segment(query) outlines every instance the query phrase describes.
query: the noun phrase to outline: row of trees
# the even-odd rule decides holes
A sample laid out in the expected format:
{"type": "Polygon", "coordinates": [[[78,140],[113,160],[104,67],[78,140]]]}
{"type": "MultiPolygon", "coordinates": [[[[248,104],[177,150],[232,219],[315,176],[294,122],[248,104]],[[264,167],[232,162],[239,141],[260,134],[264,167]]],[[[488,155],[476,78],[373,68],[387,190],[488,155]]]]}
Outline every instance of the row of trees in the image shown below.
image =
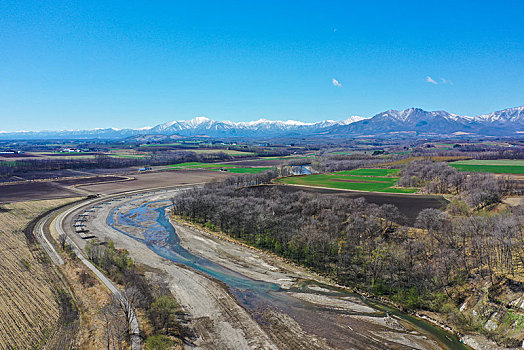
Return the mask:
{"type": "Polygon", "coordinates": [[[521,183],[506,177],[496,177],[492,174],[486,173],[472,173],[460,172],[446,163],[442,162],[435,162],[424,160],[416,160],[411,162],[402,170],[400,179],[397,184],[405,187],[423,187],[427,193],[433,193],[448,194],[459,195],[471,208],[481,208],[499,202],[503,195],[518,194],[522,194],[521,183]]]}
{"type": "Polygon", "coordinates": [[[286,193],[276,188],[261,187],[251,188],[240,188],[223,183],[184,192],[173,199],[174,213],[187,220],[205,225],[211,229],[217,229],[257,247],[266,249],[327,274],[334,276],[339,282],[372,290],[376,293],[384,294],[409,307],[427,307],[439,309],[440,303],[447,299],[445,291],[472,278],[493,278],[498,274],[512,276],[520,264],[524,264],[524,239],[518,212],[507,212],[490,216],[466,216],[454,217],[436,209],[425,209],[420,212],[414,228],[402,226],[405,220],[397,208],[391,205],[378,206],[367,202],[363,199],[350,199],[300,192],[286,193]]]}
{"type": "MultiPolygon", "coordinates": [[[[349,170],[365,167],[371,167],[385,162],[384,158],[376,157],[362,153],[358,153],[349,155],[342,155],[327,153],[315,159],[312,163],[314,170],[323,173],[327,173],[336,171],[349,170]]],[[[393,161],[404,158],[403,156],[392,156],[386,161],[393,161]]]]}
{"type": "Polygon", "coordinates": [[[416,148],[412,151],[411,156],[421,156],[425,157],[434,156],[446,156],[444,157],[455,156],[483,160],[510,159],[524,159],[524,147],[514,147],[510,148],[502,146],[494,146],[473,144],[469,145],[465,144],[466,145],[457,145],[450,149],[420,148],[416,148]]]}
{"type": "MultiPolygon", "coordinates": [[[[153,329],[146,343],[171,342],[170,337],[176,337],[182,340],[190,335],[189,330],[178,321],[181,316],[179,305],[171,295],[167,283],[159,279],[153,282],[147,280],[145,276],[139,272],[127,250],[116,249],[112,241],[107,244],[101,244],[91,241],[86,248],[89,259],[104,271],[111,279],[124,287],[122,293],[126,301],[126,305],[122,305],[121,301],[114,299],[101,311],[103,319],[106,323],[107,343],[112,344],[114,348],[119,348],[123,341],[128,341],[128,331],[129,327],[127,323],[130,310],[139,308],[146,311],[150,323],[153,329]],[[120,317],[122,312],[127,317],[120,317]]],[[[87,283],[89,278],[86,273],[85,279],[87,283]]],[[[81,276],[81,281],[85,280],[81,276]]]]}
{"type": "Polygon", "coordinates": [[[213,153],[179,152],[153,152],[150,156],[141,158],[122,158],[112,157],[102,154],[98,154],[91,158],[72,157],[64,158],[48,158],[19,160],[14,162],[10,161],[0,161],[0,177],[12,176],[34,171],[51,171],[67,169],[98,169],[121,168],[151,165],[164,165],[188,162],[204,162],[227,161],[233,158],[226,153],[222,152],[213,153]]]}

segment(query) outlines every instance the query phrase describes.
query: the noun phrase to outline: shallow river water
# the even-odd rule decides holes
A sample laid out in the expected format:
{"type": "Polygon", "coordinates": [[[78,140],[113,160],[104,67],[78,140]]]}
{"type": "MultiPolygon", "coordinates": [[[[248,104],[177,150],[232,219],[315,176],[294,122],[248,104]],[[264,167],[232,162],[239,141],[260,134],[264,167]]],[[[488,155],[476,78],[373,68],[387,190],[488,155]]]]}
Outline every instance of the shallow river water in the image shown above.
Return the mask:
{"type": "MultiPolygon", "coordinates": [[[[395,317],[408,324],[423,337],[428,337],[442,349],[468,349],[456,337],[429,323],[382,304],[370,301],[358,295],[313,281],[302,281],[289,290],[282,290],[278,284],[255,280],[197,255],[183,248],[178,237],[166,214],[166,209],[169,205],[169,201],[153,201],[144,203],[137,200],[136,206],[130,208],[128,203],[126,208],[116,207],[107,218],[107,224],[123,234],[144,243],[157,254],[176,263],[182,264],[209,276],[224,283],[242,306],[250,310],[259,323],[265,323],[263,310],[269,308],[283,312],[292,317],[305,331],[327,339],[328,343],[336,348],[361,347],[358,345],[369,343],[370,348],[388,348],[387,339],[391,337],[382,337],[379,342],[373,337],[358,334],[360,322],[355,323],[355,317],[348,323],[351,316],[386,318],[395,317]],[[321,305],[308,302],[296,297],[300,293],[323,297],[333,297],[339,300],[353,298],[372,311],[365,312],[336,308],[326,308],[321,305]],[[348,333],[348,327],[356,330],[348,333]]],[[[403,337],[412,336],[405,330],[399,328],[398,332],[403,337]]],[[[399,343],[390,343],[391,347],[398,348],[399,343]]],[[[363,328],[367,328],[365,323],[363,328]]]]}

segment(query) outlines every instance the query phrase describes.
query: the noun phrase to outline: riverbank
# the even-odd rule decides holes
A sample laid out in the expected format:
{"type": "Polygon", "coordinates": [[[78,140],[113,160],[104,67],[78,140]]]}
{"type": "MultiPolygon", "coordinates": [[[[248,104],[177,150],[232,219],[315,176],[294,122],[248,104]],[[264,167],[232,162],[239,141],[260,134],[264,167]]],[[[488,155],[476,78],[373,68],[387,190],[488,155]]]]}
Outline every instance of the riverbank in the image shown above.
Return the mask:
{"type": "MultiPolygon", "coordinates": [[[[207,252],[200,247],[196,248],[195,242],[191,242],[192,237],[191,231],[194,235],[198,233],[207,235],[209,237],[224,241],[247,248],[265,257],[268,261],[264,261],[263,264],[277,266],[282,263],[285,270],[292,271],[294,274],[301,275],[306,279],[315,280],[331,286],[345,290],[349,292],[356,293],[367,299],[381,303],[400,311],[405,309],[400,305],[390,300],[381,296],[377,296],[364,291],[338,284],[335,280],[328,276],[323,276],[291,261],[275,254],[249,245],[243,242],[233,238],[221,232],[211,230],[202,225],[196,224],[177,216],[171,215],[171,222],[176,229],[183,242],[186,240],[185,244],[204,254],[208,259],[214,259],[214,252],[207,252]]],[[[478,350],[485,350],[490,349],[497,350],[508,349],[499,346],[494,342],[479,334],[463,334],[457,330],[454,326],[446,322],[444,318],[438,313],[421,310],[416,310],[408,312],[412,316],[425,321],[439,328],[460,338],[461,342],[473,349],[478,350]]],[[[280,284],[285,288],[290,288],[293,284],[292,279],[280,284]]],[[[243,273],[255,277],[261,278],[250,270],[242,269],[243,273]]],[[[271,279],[277,283],[282,281],[276,278],[271,279]]]]}
{"type": "MultiPolygon", "coordinates": [[[[155,271],[166,282],[187,316],[188,326],[195,332],[195,338],[187,348],[269,348],[366,349],[403,348],[407,346],[424,349],[457,348],[440,344],[440,331],[434,328],[428,332],[409,320],[366,304],[359,296],[333,286],[330,280],[262,251],[208,234],[200,230],[181,227],[174,228],[166,221],[163,209],[171,204],[169,200],[177,191],[173,190],[166,192],[149,193],[142,196],[124,197],[96,208],[96,214],[88,224],[90,230],[102,241],[112,240],[117,248],[127,249],[135,262],[155,271]],[[182,258],[191,260],[176,260],[180,249],[187,249],[182,258]],[[108,216],[113,216],[114,222],[107,221],[108,216]],[[145,236],[154,240],[144,241],[145,236]],[[217,269],[213,274],[210,268],[217,269]]],[[[449,341],[444,334],[444,341],[449,341]]]]}

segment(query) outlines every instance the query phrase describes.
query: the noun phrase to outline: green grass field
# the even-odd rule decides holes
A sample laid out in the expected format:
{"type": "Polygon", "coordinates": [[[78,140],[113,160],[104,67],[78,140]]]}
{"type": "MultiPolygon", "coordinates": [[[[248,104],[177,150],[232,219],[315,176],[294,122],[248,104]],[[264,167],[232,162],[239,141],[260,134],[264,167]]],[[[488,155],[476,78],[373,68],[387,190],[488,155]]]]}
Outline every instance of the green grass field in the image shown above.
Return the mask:
{"type": "Polygon", "coordinates": [[[227,169],[227,172],[233,173],[246,174],[254,174],[262,172],[270,169],[273,167],[236,167],[233,165],[224,165],[217,163],[210,163],[190,162],[186,162],[188,163],[183,163],[171,165],[169,166],[178,169],[204,169],[218,171],[221,169],[227,169]]]}
{"type": "Polygon", "coordinates": [[[181,163],[177,164],[169,165],[169,167],[180,168],[228,168],[233,166],[222,166],[221,164],[213,163],[190,162],[185,162],[187,163],[181,163]]]}
{"type": "Polygon", "coordinates": [[[145,154],[142,155],[138,154],[137,155],[127,154],[126,154],[109,154],[110,157],[119,158],[137,159],[141,159],[147,157],[149,156],[145,154]]]}
{"type": "Polygon", "coordinates": [[[371,176],[375,176],[384,177],[388,176],[397,175],[400,171],[400,169],[382,169],[366,168],[362,168],[360,169],[356,169],[352,170],[335,172],[335,174],[344,175],[352,175],[371,176]]]}
{"type": "Polygon", "coordinates": [[[259,173],[272,169],[271,167],[256,167],[252,168],[228,168],[228,171],[226,171],[230,173],[249,174],[254,174],[259,173]]]}
{"type": "Polygon", "coordinates": [[[300,176],[295,176],[283,178],[278,180],[279,183],[302,185],[351,190],[379,192],[396,193],[413,193],[418,191],[418,189],[410,188],[395,188],[398,177],[390,175],[398,174],[399,169],[355,169],[357,170],[346,171],[329,174],[319,174],[300,176]]]}
{"type": "Polygon", "coordinates": [[[459,161],[450,163],[449,165],[461,171],[476,172],[485,172],[503,174],[524,174],[524,160],[468,160],[464,161],[459,161]]]}

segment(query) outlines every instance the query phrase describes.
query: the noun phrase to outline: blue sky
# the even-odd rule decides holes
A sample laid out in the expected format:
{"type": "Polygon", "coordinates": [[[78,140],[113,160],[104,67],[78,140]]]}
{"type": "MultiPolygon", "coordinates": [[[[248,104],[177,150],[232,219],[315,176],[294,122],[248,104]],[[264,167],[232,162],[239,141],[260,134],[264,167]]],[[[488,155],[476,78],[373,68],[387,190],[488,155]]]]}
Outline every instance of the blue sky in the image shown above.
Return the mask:
{"type": "Polygon", "coordinates": [[[384,110],[420,107],[429,110],[445,110],[460,114],[475,115],[524,104],[524,5],[522,1],[251,1],[40,1],[6,1],[0,3],[0,130],[79,129],[101,127],[134,127],[151,126],[163,122],[203,116],[219,120],[292,119],[306,121],[347,118],[352,115],[371,116],[384,110]]]}

